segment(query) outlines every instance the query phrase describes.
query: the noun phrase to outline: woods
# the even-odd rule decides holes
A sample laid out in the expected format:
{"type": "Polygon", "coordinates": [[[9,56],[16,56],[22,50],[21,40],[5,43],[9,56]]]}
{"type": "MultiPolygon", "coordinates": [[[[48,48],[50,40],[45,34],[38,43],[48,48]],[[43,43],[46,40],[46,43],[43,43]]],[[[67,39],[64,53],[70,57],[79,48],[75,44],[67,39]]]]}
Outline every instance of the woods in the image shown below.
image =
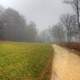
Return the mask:
{"type": "Polygon", "coordinates": [[[59,18],[59,20],[56,24],[50,25],[50,23],[48,28],[43,30],[39,32],[38,27],[38,25],[33,21],[29,21],[29,23],[23,15],[22,15],[17,11],[11,8],[8,8],[6,9],[1,6],[0,7],[0,40],[13,41],[19,41],[34,42],[80,42],[80,19],[79,21],[80,13],[80,8],[79,3],[80,5],[80,0],[73,0],[69,1],[67,0],[63,0],[63,2],[62,3],[67,5],[71,5],[72,8],[74,13],[69,14],[71,13],[69,13],[61,14],[59,18]]]}
{"type": "Polygon", "coordinates": [[[59,19],[59,22],[56,24],[51,26],[51,28],[49,28],[49,32],[48,35],[50,32],[51,37],[50,35],[51,39],[51,40],[48,41],[51,42],[80,42],[80,19],[79,21],[80,13],[80,0],[63,0],[63,2],[61,3],[68,5],[70,5],[72,8],[74,13],[70,13],[62,14],[59,19]]]}
{"type": "Polygon", "coordinates": [[[1,32],[0,37],[1,40],[18,41],[35,41],[36,40],[36,36],[37,32],[35,23],[33,22],[27,23],[24,17],[17,12],[17,11],[10,8],[7,9],[3,10],[5,11],[1,11],[0,18],[0,34],[1,32]]]}

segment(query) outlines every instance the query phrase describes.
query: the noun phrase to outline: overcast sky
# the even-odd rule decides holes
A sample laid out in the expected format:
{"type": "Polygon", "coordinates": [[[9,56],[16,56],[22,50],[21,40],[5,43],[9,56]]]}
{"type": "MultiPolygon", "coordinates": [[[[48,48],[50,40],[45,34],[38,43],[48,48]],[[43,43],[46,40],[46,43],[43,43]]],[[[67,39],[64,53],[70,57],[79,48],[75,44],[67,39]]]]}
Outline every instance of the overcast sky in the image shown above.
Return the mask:
{"type": "Polygon", "coordinates": [[[63,0],[0,0],[0,4],[4,7],[6,8],[9,7],[13,8],[20,12],[20,14],[24,15],[27,20],[30,21],[34,21],[37,25],[40,30],[42,30],[48,27],[48,25],[52,25],[57,23],[59,20],[59,18],[61,14],[70,12],[70,6],[68,6],[64,4],[63,5],[63,0]]]}

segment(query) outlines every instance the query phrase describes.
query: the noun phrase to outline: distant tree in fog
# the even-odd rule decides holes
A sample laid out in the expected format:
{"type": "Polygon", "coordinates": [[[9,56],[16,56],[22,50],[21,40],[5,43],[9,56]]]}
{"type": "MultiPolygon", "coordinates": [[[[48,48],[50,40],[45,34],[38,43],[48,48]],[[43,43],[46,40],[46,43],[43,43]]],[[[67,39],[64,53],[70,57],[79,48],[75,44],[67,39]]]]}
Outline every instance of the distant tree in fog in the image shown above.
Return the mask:
{"type": "Polygon", "coordinates": [[[31,22],[30,24],[27,24],[26,21],[22,15],[21,15],[16,11],[10,8],[6,9],[5,10],[3,13],[2,15],[1,13],[0,20],[0,26],[2,27],[3,35],[1,36],[3,36],[5,40],[16,41],[35,41],[35,40],[37,33],[36,27],[35,23],[31,22]]]}
{"type": "Polygon", "coordinates": [[[25,30],[25,37],[26,39],[24,40],[29,41],[31,42],[32,41],[36,41],[37,37],[37,33],[36,24],[32,21],[26,25],[25,30]]]}
{"type": "MultiPolygon", "coordinates": [[[[1,19],[0,21],[0,40],[3,40],[3,33],[4,35],[3,30],[3,23],[1,19]]],[[[1,16],[3,13],[5,9],[1,6],[0,7],[0,19],[1,17],[1,16]]]]}
{"type": "Polygon", "coordinates": [[[9,8],[5,10],[5,11],[1,16],[0,20],[1,20],[3,24],[4,38],[7,40],[12,40],[13,42],[13,40],[17,41],[21,41],[23,38],[24,27],[26,26],[25,21],[22,16],[20,16],[18,12],[12,9],[9,8]]]}
{"type": "Polygon", "coordinates": [[[66,41],[64,28],[59,24],[55,25],[51,28],[51,35],[53,39],[53,42],[65,42],[66,41]]]}
{"type": "Polygon", "coordinates": [[[44,29],[46,30],[41,31],[39,35],[38,36],[38,40],[41,42],[52,42],[51,35],[49,29],[44,29]]]}

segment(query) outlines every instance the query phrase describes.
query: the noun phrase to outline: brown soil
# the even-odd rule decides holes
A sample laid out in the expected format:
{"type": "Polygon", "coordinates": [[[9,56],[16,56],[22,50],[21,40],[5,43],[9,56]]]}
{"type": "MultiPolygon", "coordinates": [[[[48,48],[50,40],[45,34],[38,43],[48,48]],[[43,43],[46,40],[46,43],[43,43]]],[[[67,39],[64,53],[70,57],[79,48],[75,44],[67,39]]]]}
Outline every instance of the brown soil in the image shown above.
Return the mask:
{"type": "Polygon", "coordinates": [[[80,51],[80,43],[75,43],[71,42],[73,43],[62,43],[58,44],[62,46],[65,47],[72,49],[79,51],[80,51]]]}

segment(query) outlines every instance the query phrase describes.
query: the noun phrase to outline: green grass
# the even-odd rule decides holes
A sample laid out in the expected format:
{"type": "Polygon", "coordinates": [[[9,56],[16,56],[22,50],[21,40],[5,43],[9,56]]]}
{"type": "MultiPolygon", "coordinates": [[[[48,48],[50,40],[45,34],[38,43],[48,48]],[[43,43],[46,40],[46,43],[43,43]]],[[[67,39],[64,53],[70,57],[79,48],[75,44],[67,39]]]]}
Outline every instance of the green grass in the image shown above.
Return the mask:
{"type": "Polygon", "coordinates": [[[52,54],[52,50],[51,45],[47,44],[30,43],[24,43],[8,42],[0,42],[0,80],[36,80],[36,78],[40,76],[40,75],[43,71],[45,67],[46,66],[49,59],[52,54]]]}

